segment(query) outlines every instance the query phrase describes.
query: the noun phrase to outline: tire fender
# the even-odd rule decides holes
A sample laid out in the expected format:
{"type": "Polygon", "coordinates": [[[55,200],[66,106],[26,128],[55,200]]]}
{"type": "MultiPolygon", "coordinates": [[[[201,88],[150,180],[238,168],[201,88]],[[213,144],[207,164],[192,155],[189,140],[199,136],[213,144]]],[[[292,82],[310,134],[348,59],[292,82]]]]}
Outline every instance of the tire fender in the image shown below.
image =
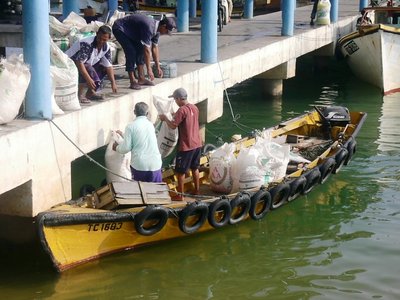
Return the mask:
{"type": "Polygon", "coordinates": [[[181,231],[187,234],[191,234],[199,230],[206,220],[208,215],[208,205],[205,203],[196,201],[189,204],[184,208],[180,211],[178,224],[181,231]],[[192,224],[187,222],[189,217],[197,217],[196,221],[192,224]]]}
{"type": "Polygon", "coordinates": [[[251,198],[251,204],[249,213],[250,217],[254,220],[258,220],[263,218],[269,211],[270,210],[272,201],[271,200],[271,195],[268,190],[263,189],[261,189],[255,193],[251,198]],[[258,209],[261,202],[262,204],[261,209],[258,209]]]}
{"type": "Polygon", "coordinates": [[[318,184],[320,180],[321,174],[318,168],[315,168],[311,170],[304,175],[307,180],[306,185],[303,192],[303,195],[305,195],[312,191],[317,184],[318,184]]]}
{"type": "Polygon", "coordinates": [[[348,150],[345,148],[341,148],[339,152],[335,155],[335,158],[336,164],[332,172],[334,174],[340,173],[339,172],[343,166],[348,155],[348,150]]]}
{"type": "Polygon", "coordinates": [[[283,183],[276,186],[270,190],[271,198],[272,203],[271,206],[272,209],[276,209],[281,206],[287,201],[290,194],[291,189],[289,184],[287,183],[283,183]]]}
{"type": "Polygon", "coordinates": [[[348,165],[351,160],[353,156],[356,152],[357,148],[357,143],[355,139],[352,139],[347,145],[348,154],[345,160],[344,165],[348,165]]]}
{"type": "Polygon", "coordinates": [[[231,202],[230,200],[231,210],[231,216],[229,220],[229,224],[234,224],[238,223],[244,219],[245,219],[247,215],[249,212],[251,204],[250,195],[248,192],[239,192],[236,196],[231,202]]]}
{"type": "Polygon", "coordinates": [[[228,199],[224,197],[220,197],[222,198],[216,200],[210,204],[209,209],[208,216],[208,220],[209,224],[215,228],[219,228],[225,226],[229,221],[231,214],[231,206],[228,199]],[[221,215],[222,213],[222,217],[218,217],[221,215]]]}
{"type": "Polygon", "coordinates": [[[134,222],[135,228],[138,233],[142,235],[149,236],[154,234],[160,231],[164,227],[167,222],[168,218],[168,209],[162,206],[153,205],[149,205],[137,214],[134,218],[134,222]],[[144,224],[149,220],[157,220],[157,222],[148,227],[144,224]]]}
{"type": "Polygon", "coordinates": [[[301,195],[302,195],[306,186],[307,180],[303,175],[302,175],[297,178],[293,180],[289,183],[290,185],[290,194],[288,198],[288,200],[289,202],[294,200],[300,196],[301,195]]]}
{"type": "Polygon", "coordinates": [[[319,170],[321,174],[319,182],[321,184],[325,183],[332,173],[335,167],[336,163],[335,159],[331,157],[329,157],[319,166],[319,170]]]}

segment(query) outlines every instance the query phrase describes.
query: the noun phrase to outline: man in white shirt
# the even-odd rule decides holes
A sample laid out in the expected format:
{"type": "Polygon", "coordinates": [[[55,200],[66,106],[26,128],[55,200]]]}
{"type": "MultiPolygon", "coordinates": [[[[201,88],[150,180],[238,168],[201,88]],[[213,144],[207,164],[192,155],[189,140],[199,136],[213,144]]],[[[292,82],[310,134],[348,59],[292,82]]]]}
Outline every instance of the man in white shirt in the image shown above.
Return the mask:
{"type": "MultiPolygon", "coordinates": [[[[150,121],[148,118],[148,106],[145,102],[140,102],[135,105],[134,112],[136,116],[135,120],[127,126],[123,135],[125,141],[119,145],[114,142],[113,149],[122,154],[131,152],[131,166],[132,178],[137,181],[152,182],[162,182],[162,175],[161,171],[162,163],[161,155],[159,151],[154,125],[150,121]]],[[[122,135],[120,131],[117,132],[122,135]]]]}
{"type": "Polygon", "coordinates": [[[101,89],[103,79],[107,74],[111,84],[112,92],[117,93],[117,86],[115,80],[111,56],[111,48],[107,42],[111,37],[111,27],[104,25],[99,28],[96,36],[88,37],[74,43],[65,53],[73,60],[79,71],[79,81],[78,96],[81,103],[85,104],[90,103],[90,100],[101,100],[104,98],[96,93],[101,89]],[[85,88],[87,88],[87,92],[83,96],[85,88]]]}

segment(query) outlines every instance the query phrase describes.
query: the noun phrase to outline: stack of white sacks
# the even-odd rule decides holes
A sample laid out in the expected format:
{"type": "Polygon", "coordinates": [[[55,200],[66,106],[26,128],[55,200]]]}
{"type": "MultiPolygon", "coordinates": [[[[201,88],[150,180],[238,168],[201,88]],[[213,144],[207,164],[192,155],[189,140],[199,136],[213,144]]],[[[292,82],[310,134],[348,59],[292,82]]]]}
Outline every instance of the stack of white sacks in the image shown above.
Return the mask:
{"type": "Polygon", "coordinates": [[[290,154],[290,145],[281,145],[273,141],[268,130],[260,136],[256,138],[256,142],[252,147],[240,149],[239,155],[236,157],[234,153],[236,149],[235,145],[226,143],[210,155],[210,177],[211,189],[214,191],[227,194],[236,192],[242,190],[260,187],[285,176],[290,154]]]}

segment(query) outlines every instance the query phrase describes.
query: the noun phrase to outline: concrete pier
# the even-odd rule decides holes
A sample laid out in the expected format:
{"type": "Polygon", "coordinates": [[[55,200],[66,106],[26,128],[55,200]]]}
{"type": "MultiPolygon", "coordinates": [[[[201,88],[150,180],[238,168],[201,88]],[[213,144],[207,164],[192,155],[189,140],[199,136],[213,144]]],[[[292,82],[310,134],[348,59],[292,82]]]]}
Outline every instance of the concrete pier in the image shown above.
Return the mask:
{"type": "MultiPolygon", "coordinates": [[[[337,23],[324,26],[309,26],[311,6],[296,8],[295,15],[295,25],[293,37],[281,36],[282,21],[280,12],[255,17],[251,19],[234,19],[218,35],[218,62],[211,64],[200,63],[201,40],[200,19],[191,19],[189,32],[160,37],[160,47],[161,61],[177,62],[178,74],[177,78],[156,79],[154,87],[146,87],[138,91],[128,90],[129,82],[127,75],[122,69],[117,72],[118,94],[111,94],[110,83],[106,82],[106,101],[93,103],[80,110],[54,116],[53,120],[73,142],[85,152],[89,152],[105,145],[111,129],[124,129],[133,116],[133,108],[136,102],[143,101],[151,104],[153,95],[167,97],[175,88],[184,87],[188,91],[189,101],[198,105],[201,112],[201,125],[211,122],[223,114],[223,93],[226,88],[258,75],[270,81],[271,85],[270,91],[279,94],[280,81],[295,76],[296,58],[308,53],[324,53],[324,55],[333,55],[334,44],[339,37],[354,30],[360,2],[352,0],[340,3],[337,23]]],[[[19,119],[5,125],[0,125],[1,168],[0,179],[0,214],[15,216],[32,217],[56,204],[71,199],[71,162],[83,154],[49,121],[31,121],[19,119]]],[[[157,114],[155,108],[151,105],[152,120],[155,121],[157,114]]]]}

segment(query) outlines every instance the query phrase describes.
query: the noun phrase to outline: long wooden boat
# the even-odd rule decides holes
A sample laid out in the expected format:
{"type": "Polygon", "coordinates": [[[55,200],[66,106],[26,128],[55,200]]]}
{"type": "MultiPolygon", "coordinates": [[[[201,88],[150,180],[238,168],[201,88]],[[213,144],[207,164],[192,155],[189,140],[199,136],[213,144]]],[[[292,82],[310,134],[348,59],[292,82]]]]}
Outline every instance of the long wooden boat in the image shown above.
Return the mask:
{"type": "MultiPolygon", "coordinates": [[[[163,171],[163,183],[125,182],[112,182],[83,197],[56,206],[38,215],[37,220],[39,234],[42,245],[59,272],[112,253],[184,236],[232,225],[247,219],[260,220],[271,211],[308,193],[316,186],[325,182],[331,174],[337,173],[343,166],[348,164],[356,151],[356,137],[367,116],[365,112],[349,112],[344,106],[320,106],[305,114],[253,135],[226,145],[233,146],[234,155],[238,156],[255,148],[260,139],[260,134],[268,133],[274,144],[288,148],[307,159],[305,163],[290,160],[285,166],[283,175],[267,182],[253,186],[244,184],[245,188],[223,194],[212,189],[213,181],[210,170],[210,159],[217,150],[205,153],[201,159],[200,177],[201,183],[200,195],[191,195],[190,191],[193,187],[191,174],[187,174],[185,180],[185,201],[172,201],[170,196],[176,189],[177,180],[172,169],[168,168],[163,171]]],[[[226,178],[227,169],[223,168],[223,178],[226,178]]]]}
{"type": "Polygon", "coordinates": [[[380,88],[384,94],[394,93],[400,91],[400,79],[398,75],[400,71],[400,7],[384,6],[379,6],[375,7],[368,7],[363,10],[362,16],[358,21],[357,30],[340,38],[337,43],[339,53],[345,57],[349,66],[354,74],[361,79],[380,88]]]}

